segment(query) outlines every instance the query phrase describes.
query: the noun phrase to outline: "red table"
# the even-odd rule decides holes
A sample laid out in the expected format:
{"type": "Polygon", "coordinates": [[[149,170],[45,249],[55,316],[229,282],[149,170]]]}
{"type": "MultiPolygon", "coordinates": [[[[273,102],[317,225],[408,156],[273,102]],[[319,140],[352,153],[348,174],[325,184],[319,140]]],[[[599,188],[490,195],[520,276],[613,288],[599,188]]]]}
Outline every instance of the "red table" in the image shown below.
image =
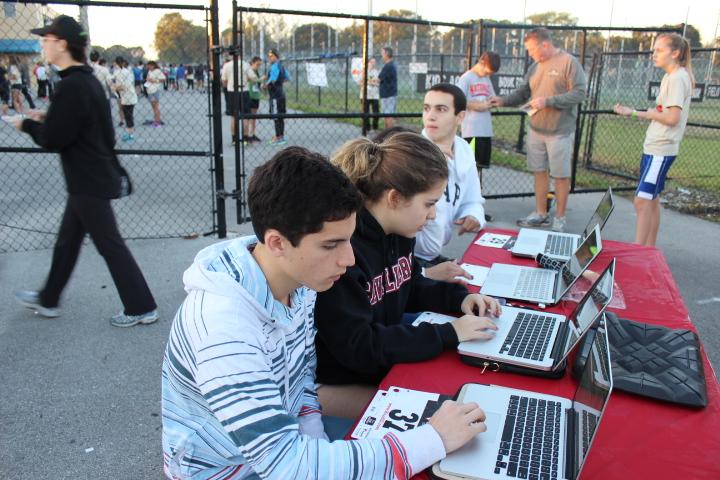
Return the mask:
{"type": "MultiPolygon", "coordinates": [[[[614,390],[582,474],[582,479],[720,479],[720,386],[703,349],[703,358],[709,401],[707,408],[697,409],[678,406],[614,390]]],[[[626,305],[625,309],[608,308],[622,317],[647,323],[696,331],[662,253],[655,248],[603,240],[603,250],[590,268],[598,273],[615,257],[617,261],[614,281],[620,286],[626,305]]],[[[462,384],[472,382],[507,386],[572,398],[576,385],[568,373],[561,379],[544,379],[508,373],[481,372],[479,368],[468,366],[461,362],[456,352],[446,352],[434,360],[411,364],[399,364],[392,369],[379,386],[382,390],[395,386],[453,395],[462,384]]],[[[462,261],[488,267],[494,263],[509,263],[534,266],[534,260],[513,257],[507,250],[478,246],[473,243],[465,253],[462,261]]],[[[571,302],[563,302],[547,310],[568,314],[573,306],[571,302]]],[[[516,235],[512,230],[489,230],[494,233],[516,235]]]]}

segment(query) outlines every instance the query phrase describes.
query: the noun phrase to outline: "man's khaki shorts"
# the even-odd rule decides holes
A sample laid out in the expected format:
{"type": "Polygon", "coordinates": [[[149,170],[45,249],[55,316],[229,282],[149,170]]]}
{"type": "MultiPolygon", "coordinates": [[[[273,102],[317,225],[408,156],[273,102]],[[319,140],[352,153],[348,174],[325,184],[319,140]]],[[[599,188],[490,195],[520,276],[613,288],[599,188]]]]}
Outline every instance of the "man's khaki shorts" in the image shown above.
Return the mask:
{"type": "Polygon", "coordinates": [[[566,178],[571,177],[571,162],[574,145],[574,133],[563,135],[545,135],[538,133],[529,128],[526,143],[528,169],[532,172],[538,172],[549,171],[551,177],[556,178],[566,178]]]}

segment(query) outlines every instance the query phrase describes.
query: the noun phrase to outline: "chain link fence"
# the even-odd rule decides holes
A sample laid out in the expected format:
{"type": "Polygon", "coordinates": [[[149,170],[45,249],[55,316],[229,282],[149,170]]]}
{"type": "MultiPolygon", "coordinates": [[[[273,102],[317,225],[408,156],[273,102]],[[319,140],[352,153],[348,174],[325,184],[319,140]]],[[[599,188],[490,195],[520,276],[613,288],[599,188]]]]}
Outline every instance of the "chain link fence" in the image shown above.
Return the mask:
{"type": "MultiPolygon", "coordinates": [[[[472,25],[428,22],[420,19],[377,17],[239,7],[234,1],[233,25],[223,36],[226,59],[240,66],[240,59],[247,62],[256,56],[263,60],[257,74],[267,76],[272,71],[267,54],[271,48],[276,49],[283,69],[289,73],[289,79],[283,83],[287,112],[279,115],[267,90],[263,89],[257,110],[250,113],[237,112],[236,119],[238,125],[246,122],[246,136],[261,139],[235,142],[236,185],[233,194],[237,202],[237,222],[245,221],[247,216],[245,197],[246,183],[254,168],[266,161],[285,144],[302,145],[329,156],[346,141],[398,123],[420,130],[422,126],[422,104],[426,88],[440,81],[453,81],[468,68],[470,43],[472,39],[472,25]],[[393,50],[393,64],[397,73],[397,105],[395,114],[381,113],[377,80],[386,61],[381,57],[384,46],[393,50]],[[276,128],[280,118],[284,131],[276,128]],[[272,141],[282,135],[282,142],[272,141]]],[[[242,90],[245,86],[237,84],[237,89],[242,90]]]]}
{"type": "MultiPolygon", "coordinates": [[[[203,4],[168,7],[164,5],[122,3],[95,5],[91,2],[79,2],[84,6],[29,0],[25,2],[4,2],[0,17],[0,62],[10,85],[10,96],[3,95],[3,115],[22,115],[30,108],[48,109],[59,75],[43,58],[39,38],[29,32],[50,22],[59,14],[71,15],[87,26],[92,43],[93,33],[107,27],[106,23],[92,21],[111,15],[117,27],[131,29],[137,14],[186,20],[197,33],[180,51],[165,50],[164,58],[151,58],[140,46],[118,45],[108,48],[90,47],[88,53],[97,51],[100,60],[94,68],[109,97],[116,136],[116,148],[121,162],[129,172],[134,184],[134,194],[114,202],[121,233],[126,238],[155,238],[185,236],[215,232],[217,228],[214,213],[216,208],[212,160],[210,92],[208,86],[208,12],[203,4]],[[157,101],[155,109],[149,98],[148,63],[153,59],[166,79],[155,84],[157,101]],[[116,87],[122,83],[123,73],[135,95],[126,95],[121,103],[134,105],[132,119],[124,117],[116,87]]],[[[32,250],[52,247],[67,196],[57,153],[49,153],[35,145],[29,135],[15,130],[9,123],[0,122],[0,252],[32,250]]]]}
{"type": "MultiPolygon", "coordinates": [[[[648,123],[619,117],[612,113],[612,106],[619,103],[643,110],[653,107],[664,71],[654,68],[651,51],[634,51],[630,52],[604,52],[595,54],[591,68],[592,88],[590,95],[588,130],[582,159],[584,168],[612,175],[618,178],[636,179],[639,173],[639,160],[648,123]]],[[[680,153],[669,174],[668,183],[670,188],[681,188],[705,191],[720,199],[720,169],[716,160],[720,154],[720,49],[693,49],[692,62],[696,83],[690,108],[686,131],[680,147],[680,153]]]]}

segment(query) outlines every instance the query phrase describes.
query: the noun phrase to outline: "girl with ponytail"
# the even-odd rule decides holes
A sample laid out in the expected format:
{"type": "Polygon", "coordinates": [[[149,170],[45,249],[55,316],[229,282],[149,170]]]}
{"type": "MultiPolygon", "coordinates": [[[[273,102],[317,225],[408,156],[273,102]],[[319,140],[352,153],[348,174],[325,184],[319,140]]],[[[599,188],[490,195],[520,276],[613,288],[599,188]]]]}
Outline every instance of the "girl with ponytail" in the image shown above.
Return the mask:
{"type": "Polygon", "coordinates": [[[315,310],[316,335],[318,394],[325,414],[356,419],[373,396],[378,384],[394,364],[427,360],[436,356],[446,349],[455,349],[460,341],[491,338],[497,327],[486,315],[498,315],[501,309],[495,300],[478,294],[471,294],[460,284],[435,281],[424,277],[413,255],[415,236],[435,214],[435,204],[444,192],[448,177],[447,160],[437,146],[422,136],[414,133],[402,132],[389,136],[381,144],[362,138],[347,142],[331,159],[354,183],[364,198],[364,207],[357,215],[356,229],[351,240],[356,262],[330,290],[318,294],[315,310]],[[422,323],[416,327],[403,322],[403,313],[423,311],[464,314],[459,318],[447,324],[422,323]]]}
{"type": "Polygon", "coordinates": [[[635,243],[651,246],[655,245],[659,228],[660,218],[659,196],[663,189],[666,176],[679,151],[679,145],[682,139],[687,121],[694,82],[692,71],[690,45],[686,39],[675,33],[667,33],[657,37],[654,47],[653,58],[655,66],[665,71],[656,100],[656,106],[645,111],[639,111],[627,106],[616,104],[613,110],[619,115],[650,121],[644,142],[639,181],[634,202],[637,218],[635,243]]]}

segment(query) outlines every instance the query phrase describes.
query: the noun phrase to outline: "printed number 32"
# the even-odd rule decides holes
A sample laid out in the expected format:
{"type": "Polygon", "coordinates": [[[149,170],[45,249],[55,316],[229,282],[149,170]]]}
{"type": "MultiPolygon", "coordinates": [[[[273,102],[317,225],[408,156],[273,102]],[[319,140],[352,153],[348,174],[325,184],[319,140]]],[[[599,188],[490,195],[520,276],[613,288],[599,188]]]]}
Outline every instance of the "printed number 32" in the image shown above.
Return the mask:
{"type": "Polygon", "coordinates": [[[389,417],[393,420],[400,422],[405,422],[405,428],[401,425],[394,423],[390,420],[386,420],[383,425],[384,428],[391,428],[400,431],[406,431],[411,429],[415,427],[415,422],[419,421],[419,415],[415,413],[411,413],[410,417],[401,415],[402,411],[398,409],[394,409],[389,412],[389,417]]]}

